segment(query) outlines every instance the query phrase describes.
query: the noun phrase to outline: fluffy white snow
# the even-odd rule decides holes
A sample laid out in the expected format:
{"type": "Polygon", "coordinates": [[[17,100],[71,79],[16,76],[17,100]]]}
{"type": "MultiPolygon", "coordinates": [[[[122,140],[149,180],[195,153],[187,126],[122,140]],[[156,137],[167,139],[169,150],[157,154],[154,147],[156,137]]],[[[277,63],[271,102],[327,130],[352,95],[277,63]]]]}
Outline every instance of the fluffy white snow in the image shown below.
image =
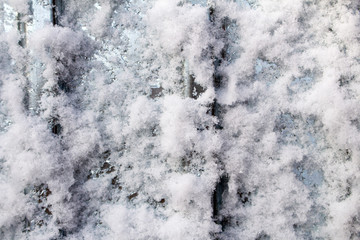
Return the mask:
{"type": "Polygon", "coordinates": [[[356,0],[135,0],[56,0],[57,8],[50,1],[34,0],[0,0],[0,239],[351,239],[360,239],[360,42],[360,3],[356,0]],[[54,26],[53,16],[59,20],[54,26]]]}

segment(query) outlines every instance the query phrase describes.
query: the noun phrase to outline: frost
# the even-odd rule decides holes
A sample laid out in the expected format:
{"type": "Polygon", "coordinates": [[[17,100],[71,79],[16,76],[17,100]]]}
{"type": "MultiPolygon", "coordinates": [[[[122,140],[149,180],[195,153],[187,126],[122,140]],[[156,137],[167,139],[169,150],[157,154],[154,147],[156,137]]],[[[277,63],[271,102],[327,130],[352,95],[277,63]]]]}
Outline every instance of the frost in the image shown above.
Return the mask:
{"type": "Polygon", "coordinates": [[[360,6],[358,1],[266,0],[120,0],[53,0],[0,0],[0,193],[0,239],[358,239],[360,235],[359,195],[360,121],[359,97],[360,55],[360,6]]]}

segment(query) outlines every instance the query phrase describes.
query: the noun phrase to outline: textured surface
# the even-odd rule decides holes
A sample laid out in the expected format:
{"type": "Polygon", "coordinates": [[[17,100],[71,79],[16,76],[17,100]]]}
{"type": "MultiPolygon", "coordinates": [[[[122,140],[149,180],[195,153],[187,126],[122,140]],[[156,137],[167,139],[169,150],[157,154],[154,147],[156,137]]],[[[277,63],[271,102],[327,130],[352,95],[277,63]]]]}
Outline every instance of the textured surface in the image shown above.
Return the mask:
{"type": "Polygon", "coordinates": [[[357,0],[243,0],[226,1],[120,0],[82,0],[52,1],[0,0],[0,239],[297,239],[360,239],[360,190],[359,186],[360,120],[359,96],[360,92],[360,6],[357,0]]]}

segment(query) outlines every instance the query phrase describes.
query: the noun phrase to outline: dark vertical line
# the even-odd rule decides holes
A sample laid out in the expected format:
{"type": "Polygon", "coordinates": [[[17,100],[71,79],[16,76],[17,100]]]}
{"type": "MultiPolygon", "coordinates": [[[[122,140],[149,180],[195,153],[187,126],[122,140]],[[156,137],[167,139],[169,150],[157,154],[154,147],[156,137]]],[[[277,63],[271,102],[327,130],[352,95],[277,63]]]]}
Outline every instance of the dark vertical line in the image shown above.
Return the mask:
{"type": "MultiPolygon", "coordinates": [[[[23,48],[27,47],[26,46],[27,35],[26,34],[26,24],[23,20],[23,14],[19,13],[17,15],[17,28],[20,35],[20,38],[18,42],[19,46],[20,46],[23,48]]],[[[29,101],[29,91],[24,91],[24,95],[23,102],[25,109],[29,110],[30,106],[29,101]]],[[[26,84],[26,89],[30,89],[30,85],[27,74],[27,67],[25,64],[22,68],[22,70],[24,77],[27,79],[26,84]]]]}
{"type": "MultiPolygon", "coordinates": [[[[222,175],[224,176],[221,176],[219,181],[216,186],[213,196],[213,213],[214,217],[218,217],[219,213],[220,209],[221,210],[223,202],[223,196],[224,192],[228,190],[228,183],[229,179],[227,175],[222,175]]],[[[215,219],[216,222],[220,224],[219,219],[215,219]]]]}
{"type": "Polygon", "coordinates": [[[18,13],[17,16],[17,27],[20,34],[20,36],[19,45],[24,48],[26,44],[26,23],[22,21],[23,14],[18,13]]]}
{"type": "MultiPolygon", "coordinates": [[[[220,212],[223,206],[223,196],[226,191],[228,191],[228,185],[229,179],[228,174],[224,173],[220,177],[216,185],[212,197],[213,217],[214,223],[222,225],[222,231],[224,230],[226,223],[220,214],[220,212]]],[[[216,94],[217,90],[221,88],[223,79],[223,74],[219,70],[221,65],[225,62],[226,58],[226,52],[227,44],[222,50],[219,56],[212,55],[214,71],[213,76],[213,86],[216,94]]],[[[223,31],[224,36],[219,39],[226,42],[226,33],[225,35],[226,27],[226,20],[222,23],[219,29],[216,23],[216,11],[214,7],[209,7],[209,20],[212,24],[216,31],[223,31]]],[[[216,95],[211,107],[211,114],[216,117],[219,121],[214,127],[218,130],[224,129],[223,128],[220,121],[221,107],[217,101],[216,95]]],[[[219,167],[221,170],[223,163],[219,157],[218,162],[219,167]]]]}
{"type": "MultiPolygon", "coordinates": [[[[53,26],[55,26],[59,25],[59,17],[62,12],[62,0],[51,0],[51,19],[53,26]]],[[[59,122],[59,118],[55,116],[54,116],[49,120],[51,127],[51,132],[56,135],[60,135],[61,133],[62,127],[60,123],[59,122]]],[[[58,79],[58,87],[65,92],[69,91],[68,90],[68,86],[64,80],[58,79]]]]}
{"type": "Polygon", "coordinates": [[[52,11],[51,13],[53,27],[54,26],[58,24],[57,13],[57,9],[56,0],[52,0],[52,4],[51,6],[52,11]]]}
{"type": "Polygon", "coordinates": [[[189,78],[188,81],[187,92],[188,90],[188,95],[190,98],[194,98],[194,93],[193,95],[194,87],[194,83],[195,79],[193,75],[191,74],[187,77],[189,78]]]}
{"type": "Polygon", "coordinates": [[[51,19],[53,26],[57,25],[61,25],[60,24],[59,18],[63,12],[63,1],[61,0],[52,0],[51,3],[51,19]]]}
{"type": "MultiPolygon", "coordinates": [[[[53,26],[59,25],[58,24],[58,12],[59,8],[57,0],[52,0],[51,3],[51,18],[53,26]]],[[[49,120],[50,124],[51,132],[56,135],[60,135],[61,134],[61,130],[62,128],[57,117],[53,117],[49,120]]],[[[61,90],[61,82],[58,82],[58,84],[61,90]]]]}
{"type": "MultiPolygon", "coordinates": [[[[60,135],[60,132],[61,126],[58,122],[58,120],[56,117],[52,117],[49,121],[51,126],[51,132],[56,135],[60,135]]],[[[51,18],[53,26],[55,26],[58,24],[57,13],[57,9],[56,0],[52,0],[51,3],[51,18]]]]}

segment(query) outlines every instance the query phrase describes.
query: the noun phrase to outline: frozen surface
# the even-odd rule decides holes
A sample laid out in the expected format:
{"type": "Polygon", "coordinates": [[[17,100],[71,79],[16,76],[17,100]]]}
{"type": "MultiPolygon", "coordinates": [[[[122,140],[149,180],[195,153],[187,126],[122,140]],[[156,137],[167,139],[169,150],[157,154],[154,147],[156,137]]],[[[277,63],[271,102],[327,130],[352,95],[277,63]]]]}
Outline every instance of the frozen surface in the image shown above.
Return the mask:
{"type": "Polygon", "coordinates": [[[123,0],[119,1],[105,0],[0,0],[0,239],[286,239],[360,239],[360,5],[357,0],[233,0],[123,0]]]}

